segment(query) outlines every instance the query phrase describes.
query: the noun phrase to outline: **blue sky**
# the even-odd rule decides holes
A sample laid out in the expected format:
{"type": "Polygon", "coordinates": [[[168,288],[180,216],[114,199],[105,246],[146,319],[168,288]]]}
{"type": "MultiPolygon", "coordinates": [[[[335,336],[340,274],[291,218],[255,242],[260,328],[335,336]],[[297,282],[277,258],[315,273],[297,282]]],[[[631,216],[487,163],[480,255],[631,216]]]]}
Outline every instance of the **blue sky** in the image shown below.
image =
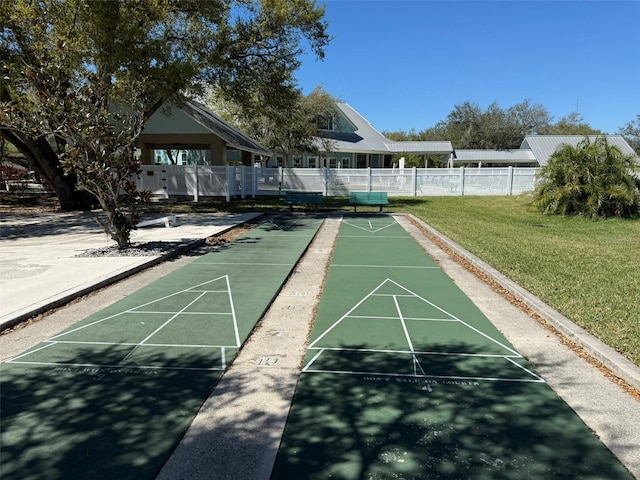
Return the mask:
{"type": "Polygon", "coordinates": [[[328,47],[323,61],[317,61],[313,55],[305,56],[296,77],[306,95],[319,84],[330,94],[348,103],[372,123],[378,131],[423,130],[445,119],[455,106],[466,101],[477,103],[484,109],[494,101],[505,109],[526,99],[542,104],[556,120],[576,111],[594,128],[613,133],[640,114],[640,0],[613,1],[523,0],[498,1],[372,0],[317,0],[317,4],[325,4],[329,32],[334,38],[328,47]]]}

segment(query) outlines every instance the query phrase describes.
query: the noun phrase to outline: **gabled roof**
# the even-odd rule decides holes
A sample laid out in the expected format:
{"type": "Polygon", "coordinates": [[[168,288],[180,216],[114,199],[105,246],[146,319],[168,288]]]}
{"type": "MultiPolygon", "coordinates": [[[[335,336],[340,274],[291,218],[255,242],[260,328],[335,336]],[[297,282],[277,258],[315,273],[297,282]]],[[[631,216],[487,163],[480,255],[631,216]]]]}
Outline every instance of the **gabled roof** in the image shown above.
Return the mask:
{"type": "Polygon", "coordinates": [[[332,142],[331,151],[340,152],[373,153],[385,154],[398,153],[443,154],[448,154],[454,150],[450,141],[421,141],[401,142],[390,140],[379,132],[361,115],[346,103],[337,102],[336,107],[339,112],[348,122],[353,131],[332,131],[323,133],[323,137],[328,139],[332,142]]]}
{"type": "MultiPolygon", "coordinates": [[[[547,165],[549,158],[560,146],[565,145],[577,146],[586,136],[580,135],[527,135],[521,145],[520,149],[530,149],[541,166],[547,165]]],[[[607,142],[619,148],[623,154],[636,156],[635,152],[628,144],[621,135],[606,135],[607,142]]],[[[588,140],[593,141],[600,136],[598,135],[590,135],[588,140]]]]}
{"type": "Polygon", "coordinates": [[[527,149],[503,150],[479,149],[460,149],[455,151],[455,158],[457,162],[470,162],[505,163],[513,164],[524,163],[531,163],[536,162],[536,158],[531,150],[527,149]]]}
{"type": "Polygon", "coordinates": [[[206,108],[205,106],[194,101],[188,101],[181,107],[184,112],[211,132],[220,137],[230,148],[251,152],[255,154],[270,156],[272,153],[256,141],[240,131],[206,108]]]}

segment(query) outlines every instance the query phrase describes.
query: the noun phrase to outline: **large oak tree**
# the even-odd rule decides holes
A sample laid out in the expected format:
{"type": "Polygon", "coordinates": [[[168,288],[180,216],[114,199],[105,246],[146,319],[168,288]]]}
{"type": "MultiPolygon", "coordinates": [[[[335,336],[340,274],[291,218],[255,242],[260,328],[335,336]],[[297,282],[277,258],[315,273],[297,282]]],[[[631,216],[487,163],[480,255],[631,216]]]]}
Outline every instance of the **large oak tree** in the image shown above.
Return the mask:
{"type": "Polygon", "coordinates": [[[197,95],[205,85],[212,84],[239,104],[253,105],[257,98],[264,105],[277,104],[282,108],[295,85],[293,74],[299,66],[301,54],[309,48],[321,59],[328,40],[323,8],[311,0],[8,0],[0,3],[0,134],[23,153],[31,166],[55,191],[64,210],[78,208],[80,204],[75,192],[76,186],[96,194],[92,179],[102,172],[105,181],[114,164],[134,172],[133,146],[144,121],[166,100],[180,101],[183,95],[197,95]]]}

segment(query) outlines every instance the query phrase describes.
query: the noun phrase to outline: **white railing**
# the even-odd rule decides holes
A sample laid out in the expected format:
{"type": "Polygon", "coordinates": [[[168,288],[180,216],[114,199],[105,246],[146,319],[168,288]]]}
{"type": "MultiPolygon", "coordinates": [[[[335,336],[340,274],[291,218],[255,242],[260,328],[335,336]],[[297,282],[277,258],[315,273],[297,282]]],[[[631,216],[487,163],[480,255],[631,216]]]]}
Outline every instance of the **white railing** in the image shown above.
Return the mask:
{"type": "Polygon", "coordinates": [[[142,190],[150,190],[154,195],[168,198],[172,196],[191,196],[196,202],[201,197],[245,198],[266,195],[278,195],[285,191],[320,191],[325,196],[347,196],[350,191],[386,191],[389,196],[450,196],[473,195],[514,195],[534,190],[537,168],[506,167],[502,168],[476,168],[462,167],[456,168],[356,169],[337,169],[269,168],[247,167],[142,165],[142,174],[137,178],[137,187],[142,190]]]}

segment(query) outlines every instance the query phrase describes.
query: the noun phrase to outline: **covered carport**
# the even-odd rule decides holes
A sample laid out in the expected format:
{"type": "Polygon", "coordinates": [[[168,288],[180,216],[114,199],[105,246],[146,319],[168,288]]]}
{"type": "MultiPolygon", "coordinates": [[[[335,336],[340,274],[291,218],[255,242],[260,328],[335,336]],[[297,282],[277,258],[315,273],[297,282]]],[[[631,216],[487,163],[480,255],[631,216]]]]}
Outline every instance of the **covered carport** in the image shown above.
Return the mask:
{"type": "Polygon", "coordinates": [[[538,162],[532,151],[528,149],[498,150],[479,149],[462,149],[454,151],[449,166],[452,167],[460,166],[469,167],[506,167],[510,166],[517,167],[539,167],[538,162]]]}

